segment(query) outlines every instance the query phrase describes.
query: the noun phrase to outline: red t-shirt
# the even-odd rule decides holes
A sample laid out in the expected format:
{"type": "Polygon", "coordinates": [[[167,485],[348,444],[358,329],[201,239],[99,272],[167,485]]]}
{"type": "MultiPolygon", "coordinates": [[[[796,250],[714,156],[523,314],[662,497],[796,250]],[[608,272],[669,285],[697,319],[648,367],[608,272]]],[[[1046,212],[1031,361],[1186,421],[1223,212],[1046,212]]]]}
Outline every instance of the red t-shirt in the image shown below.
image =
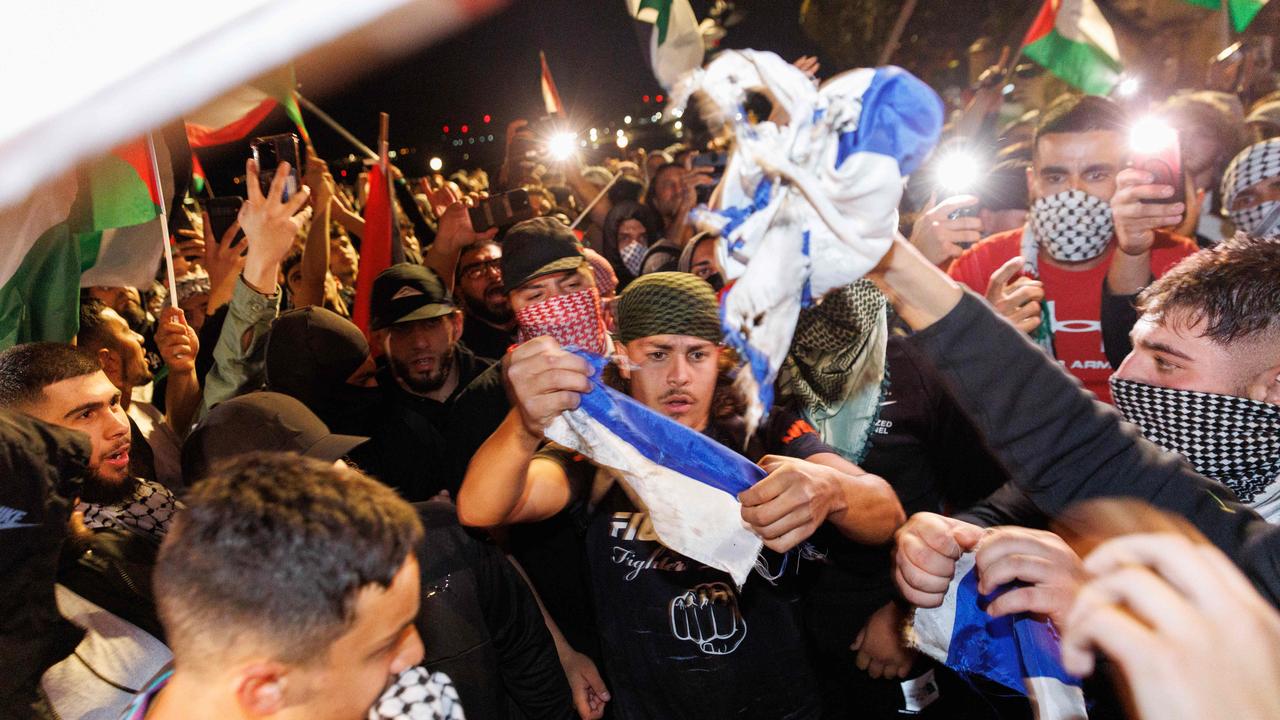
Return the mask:
{"type": "MultiPolygon", "coordinates": [[[[1102,287],[1116,246],[1113,240],[1102,262],[1092,269],[1081,271],[1063,269],[1042,261],[1039,267],[1051,319],[1055,351],[1059,362],[1101,400],[1111,403],[1108,379],[1112,370],[1103,350],[1100,317],[1102,287]]],[[[954,261],[949,270],[951,276],[980,294],[985,294],[991,274],[1012,257],[1021,254],[1022,229],[1018,228],[988,237],[967,250],[954,261]]],[[[1198,249],[1190,239],[1158,232],[1151,256],[1152,275],[1159,277],[1175,264],[1198,249]]]]}

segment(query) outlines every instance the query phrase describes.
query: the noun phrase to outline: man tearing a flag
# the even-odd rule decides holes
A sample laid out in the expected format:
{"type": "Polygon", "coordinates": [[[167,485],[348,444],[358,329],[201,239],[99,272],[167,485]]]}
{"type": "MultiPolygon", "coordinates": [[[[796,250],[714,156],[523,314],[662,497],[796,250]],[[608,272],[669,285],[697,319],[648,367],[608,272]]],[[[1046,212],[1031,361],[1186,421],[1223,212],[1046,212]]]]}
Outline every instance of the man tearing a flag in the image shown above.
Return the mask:
{"type": "MultiPolygon", "coordinates": [[[[468,525],[488,526],[544,520],[567,511],[584,527],[591,591],[609,671],[615,716],[623,719],[705,717],[809,718],[821,714],[791,594],[786,584],[758,580],[742,590],[727,575],[665,548],[658,540],[645,509],[622,484],[574,452],[542,442],[545,429],[561,412],[578,407],[580,393],[590,391],[588,363],[548,337],[535,337],[512,351],[505,371],[515,404],[497,431],[479,448],[468,470],[458,500],[459,517],[468,525]]],[[[622,370],[606,370],[606,381],[654,411],[757,460],[770,474],[740,496],[743,521],[779,553],[797,547],[824,522],[831,522],[853,540],[873,545],[887,541],[904,516],[897,498],[884,479],[866,474],[834,452],[797,416],[777,407],[754,437],[744,438],[743,403],[728,378],[735,363],[723,347],[716,296],[707,282],[685,273],[656,273],[639,278],[622,294],[617,307],[618,339],[626,352],[622,370]]],[[[756,570],[775,581],[783,577],[787,558],[766,552],[756,570]]]]}

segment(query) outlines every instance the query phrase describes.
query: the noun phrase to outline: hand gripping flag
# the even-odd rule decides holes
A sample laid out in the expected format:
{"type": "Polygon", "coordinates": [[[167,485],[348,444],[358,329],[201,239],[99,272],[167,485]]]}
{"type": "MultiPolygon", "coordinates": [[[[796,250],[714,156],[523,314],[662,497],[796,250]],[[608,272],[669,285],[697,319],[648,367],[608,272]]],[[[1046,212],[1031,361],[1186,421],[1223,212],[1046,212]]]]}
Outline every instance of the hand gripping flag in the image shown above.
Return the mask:
{"type": "Polygon", "coordinates": [[[1006,587],[989,596],[980,596],[973,553],[966,553],[957,562],[955,575],[940,607],[915,610],[910,642],[927,655],[962,674],[978,674],[1028,696],[1034,707],[1037,720],[1086,720],[1087,715],[1079,679],[1069,676],[1061,666],[1059,636],[1052,623],[1026,614],[993,618],[982,609],[1006,587]]]}
{"type": "Polygon", "coordinates": [[[704,435],[671,420],[604,384],[600,373],[608,361],[598,355],[573,350],[593,365],[592,390],[582,395],[578,409],[561,413],[545,431],[546,438],[572,449],[621,478],[645,505],[659,540],[667,548],[729,574],[740,587],[745,582],[764,543],[741,519],[741,507],[736,496],[766,475],[760,467],[704,435]]]}
{"type": "Polygon", "coordinates": [[[872,270],[891,246],[896,230],[904,176],[914,170],[937,143],[943,119],[943,103],[928,85],[896,66],[848,71],[817,87],[805,73],[770,52],[724,51],[704,69],[688,74],[678,86],[676,103],[683,106],[694,91],[700,91],[711,101],[703,106],[728,119],[735,132],[735,147],[723,175],[717,209],[695,211],[694,218],[703,229],[719,233],[718,258],[727,278],[734,281],[722,299],[722,319],[727,341],[749,362],[752,371],[739,374],[752,401],[746,419],[752,430],[772,405],[773,382],[790,346],[799,311],[830,290],[846,286],[872,270]],[[785,123],[767,120],[751,125],[742,121],[747,91],[764,92],[785,123]]]}

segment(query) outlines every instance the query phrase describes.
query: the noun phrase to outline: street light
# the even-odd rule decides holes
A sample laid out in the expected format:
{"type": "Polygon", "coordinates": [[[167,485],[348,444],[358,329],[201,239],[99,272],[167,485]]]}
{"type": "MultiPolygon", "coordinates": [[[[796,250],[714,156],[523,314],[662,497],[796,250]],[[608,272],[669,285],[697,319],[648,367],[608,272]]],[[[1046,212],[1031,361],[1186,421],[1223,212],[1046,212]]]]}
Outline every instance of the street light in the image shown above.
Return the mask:
{"type": "Polygon", "coordinates": [[[438,172],[442,169],[443,165],[442,159],[439,157],[431,157],[429,161],[429,168],[434,172],[438,172]]]}

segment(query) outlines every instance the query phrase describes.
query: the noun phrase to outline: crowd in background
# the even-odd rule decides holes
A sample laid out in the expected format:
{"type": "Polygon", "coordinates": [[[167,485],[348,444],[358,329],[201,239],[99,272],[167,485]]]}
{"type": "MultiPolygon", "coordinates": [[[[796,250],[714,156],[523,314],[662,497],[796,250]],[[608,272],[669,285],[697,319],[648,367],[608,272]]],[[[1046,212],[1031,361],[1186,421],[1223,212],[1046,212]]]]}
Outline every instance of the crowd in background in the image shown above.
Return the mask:
{"type": "MultiPolygon", "coordinates": [[[[1280,90],[1182,88],[1164,97],[1083,97],[1035,68],[974,67],[974,87],[952,94],[944,140],[905,187],[895,247],[872,275],[804,309],[767,423],[749,430],[716,302],[725,285],[721,239],[694,222],[732,151],[731,138],[691,108],[678,142],[587,157],[549,154],[540,124],[512,123],[502,165],[413,178],[391,168],[398,263],[361,275],[368,174],[344,185],[308,150],[298,192],[283,198],[284,167],[265,193],[250,160],[239,221],[217,237],[198,197],[184,205],[175,242],[176,287],[84,288],[76,344],[30,343],[0,351],[0,463],[6,464],[0,529],[38,527],[6,546],[0,656],[16,662],[0,681],[1,715],[57,717],[337,717],[610,718],[1033,717],[1029,698],[913,649],[904,630],[916,609],[940,606],[969,552],[984,595],[1010,585],[985,611],[1048,618],[1062,635],[1062,663],[1083,681],[1090,717],[1246,718],[1279,717],[1280,575],[1273,522],[1280,516],[1280,142],[1280,90]],[[665,548],[633,492],[588,458],[544,439],[548,425],[592,388],[593,369],[567,346],[614,358],[602,382],[760,465],[767,477],[739,496],[742,521],[766,542],[747,584],[665,548]],[[1136,165],[1134,126],[1149,115],[1177,130],[1183,173],[1174,186],[1136,165]],[[527,219],[479,230],[469,210],[516,188],[528,195],[527,219]],[[367,302],[368,334],[351,321],[367,302]]],[[[780,122],[764,95],[749,110],[753,122],[780,122]]]]}

